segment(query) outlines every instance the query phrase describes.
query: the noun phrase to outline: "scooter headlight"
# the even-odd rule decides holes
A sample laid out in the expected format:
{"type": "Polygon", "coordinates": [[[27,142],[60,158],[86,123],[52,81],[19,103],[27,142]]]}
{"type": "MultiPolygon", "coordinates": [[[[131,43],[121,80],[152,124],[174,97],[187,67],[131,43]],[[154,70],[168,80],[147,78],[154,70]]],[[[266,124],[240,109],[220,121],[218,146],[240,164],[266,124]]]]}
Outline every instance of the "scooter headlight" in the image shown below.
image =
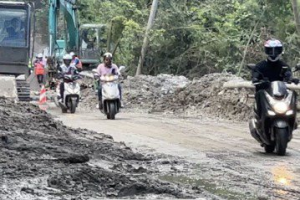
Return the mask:
{"type": "Polygon", "coordinates": [[[277,102],[279,103],[275,103],[273,107],[275,112],[281,114],[283,114],[287,112],[289,108],[288,104],[284,102],[277,102]]]}

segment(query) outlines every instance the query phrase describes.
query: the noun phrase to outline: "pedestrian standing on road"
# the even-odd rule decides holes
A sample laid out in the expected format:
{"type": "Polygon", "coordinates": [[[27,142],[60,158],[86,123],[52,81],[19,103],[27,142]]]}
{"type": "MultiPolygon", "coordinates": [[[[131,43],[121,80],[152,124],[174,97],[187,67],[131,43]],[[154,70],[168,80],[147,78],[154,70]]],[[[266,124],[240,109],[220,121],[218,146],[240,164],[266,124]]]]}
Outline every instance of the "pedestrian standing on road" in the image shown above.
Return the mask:
{"type": "Polygon", "coordinates": [[[42,83],[43,85],[45,72],[45,67],[43,59],[43,55],[38,53],[37,58],[34,63],[34,66],[35,74],[37,77],[38,83],[40,86],[41,88],[42,83]]]}

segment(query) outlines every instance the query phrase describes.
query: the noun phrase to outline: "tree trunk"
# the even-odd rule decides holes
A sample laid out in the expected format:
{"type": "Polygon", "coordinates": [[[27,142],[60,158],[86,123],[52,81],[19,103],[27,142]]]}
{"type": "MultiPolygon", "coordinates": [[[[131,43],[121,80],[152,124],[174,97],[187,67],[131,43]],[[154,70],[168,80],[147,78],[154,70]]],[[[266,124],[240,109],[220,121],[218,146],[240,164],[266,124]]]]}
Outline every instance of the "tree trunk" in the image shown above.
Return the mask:
{"type": "Polygon", "coordinates": [[[141,56],[140,56],[138,65],[136,73],[136,76],[140,75],[142,71],[144,61],[145,57],[145,54],[148,46],[149,40],[148,36],[151,29],[153,25],[158,5],[158,0],[153,0],[151,8],[150,15],[148,20],[148,24],[147,26],[145,35],[141,52],[141,56]]]}
{"type": "Polygon", "coordinates": [[[298,4],[297,0],[291,0],[293,9],[294,16],[296,25],[296,29],[298,33],[299,35],[300,33],[300,21],[298,8],[298,4]]]}
{"type": "Polygon", "coordinates": [[[113,24],[113,20],[111,20],[108,34],[107,45],[107,52],[110,52],[111,50],[111,46],[112,40],[111,42],[112,38],[112,32],[113,24]]]}
{"type": "Polygon", "coordinates": [[[244,64],[248,50],[248,48],[255,32],[257,27],[259,23],[259,21],[257,22],[256,23],[249,37],[246,47],[244,51],[242,60],[239,68],[238,75],[239,77],[241,72],[241,71],[244,65],[244,64]]]}

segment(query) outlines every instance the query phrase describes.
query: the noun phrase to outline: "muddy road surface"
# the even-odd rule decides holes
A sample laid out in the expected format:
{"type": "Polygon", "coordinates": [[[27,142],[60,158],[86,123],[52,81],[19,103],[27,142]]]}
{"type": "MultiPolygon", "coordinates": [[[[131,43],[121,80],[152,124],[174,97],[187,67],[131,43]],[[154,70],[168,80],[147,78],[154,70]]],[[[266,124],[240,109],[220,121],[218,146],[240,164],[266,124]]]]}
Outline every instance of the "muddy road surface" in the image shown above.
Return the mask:
{"type": "MultiPolygon", "coordinates": [[[[172,166],[170,170],[156,176],[161,180],[179,184],[187,187],[200,188],[208,193],[213,194],[208,199],[214,198],[219,199],[300,199],[300,152],[299,150],[300,140],[299,131],[294,131],[294,138],[289,144],[286,156],[282,157],[272,154],[265,154],[263,150],[258,144],[250,135],[248,131],[248,124],[245,122],[236,122],[204,118],[179,117],[156,114],[130,113],[128,110],[116,116],[116,120],[112,121],[106,120],[105,116],[99,112],[92,113],[82,110],[79,111],[75,114],[61,114],[60,110],[56,108],[52,108],[48,110],[56,119],[61,121],[66,125],[75,128],[85,128],[97,132],[95,135],[103,133],[110,135],[117,141],[122,142],[131,147],[136,152],[140,152],[144,154],[163,154],[171,160],[176,158],[190,164],[172,166]]],[[[159,166],[161,172],[167,168],[159,166]]]]}
{"type": "Polygon", "coordinates": [[[207,191],[195,185],[189,187],[159,178],[167,175],[182,172],[184,168],[188,168],[189,163],[181,159],[152,154],[144,154],[134,151],[123,143],[115,142],[111,136],[84,129],[73,129],[53,119],[50,115],[33,105],[24,103],[16,104],[0,98],[0,183],[0,200],[87,200],[106,198],[191,198],[203,197],[214,198],[207,191]]]}

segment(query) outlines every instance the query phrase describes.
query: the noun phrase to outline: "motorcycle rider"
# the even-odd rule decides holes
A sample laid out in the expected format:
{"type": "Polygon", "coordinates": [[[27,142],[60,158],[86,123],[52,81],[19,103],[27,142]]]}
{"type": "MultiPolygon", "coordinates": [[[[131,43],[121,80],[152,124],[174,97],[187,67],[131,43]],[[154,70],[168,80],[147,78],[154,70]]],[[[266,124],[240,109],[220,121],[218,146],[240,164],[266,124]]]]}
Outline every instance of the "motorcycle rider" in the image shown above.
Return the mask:
{"type": "MultiPolygon", "coordinates": [[[[78,74],[77,68],[73,65],[71,64],[72,58],[72,56],[68,54],[67,54],[63,56],[63,65],[61,67],[61,75],[63,76],[67,74],[67,75],[71,75],[78,74]]],[[[64,90],[65,89],[64,86],[64,82],[63,80],[60,84],[60,102],[63,102],[64,90]]]]}
{"type": "Polygon", "coordinates": [[[74,52],[71,52],[70,54],[72,57],[72,62],[71,63],[76,67],[78,71],[82,71],[82,63],[78,57],[74,52]]]}
{"type": "MultiPolygon", "coordinates": [[[[112,61],[113,57],[111,53],[107,52],[103,55],[103,63],[99,64],[97,68],[97,72],[99,76],[100,77],[106,75],[111,75],[109,74],[116,75],[120,75],[119,70],[116,64],[112,63],[112,61]]],[[[102,92],[101,81],[100,81],[98,89],[98,93],[99,107],[101,109],[103,108],[102,101],[102,92]]],[[[122,100],[122,93],[121,86],[122,85],[118,84],[119,91],[120,93],[120,97],[121,107],[123,107],[122,100]]]]}
{"type": "Polygon", "coordinates": [[[264,90],[270,87],[270,82],[275,81],[281,81],[290,82],[292,79],[292,74],[291,69],[284,61],[280,60],[280,56],[283,51],[283,45],[279,40],[275,39],[270,39],[265,42],[264,47],[265,52],[267,56],[267,59],[262,61],[257,64],[252,72],[252,81],[256,86],[256,92],[255,96],[256,102],[256,113],[260,119],[261,115],[261,100],[264,90]],[[260,82],[263,80],[269,80],[267,81],[260,82]]]}

